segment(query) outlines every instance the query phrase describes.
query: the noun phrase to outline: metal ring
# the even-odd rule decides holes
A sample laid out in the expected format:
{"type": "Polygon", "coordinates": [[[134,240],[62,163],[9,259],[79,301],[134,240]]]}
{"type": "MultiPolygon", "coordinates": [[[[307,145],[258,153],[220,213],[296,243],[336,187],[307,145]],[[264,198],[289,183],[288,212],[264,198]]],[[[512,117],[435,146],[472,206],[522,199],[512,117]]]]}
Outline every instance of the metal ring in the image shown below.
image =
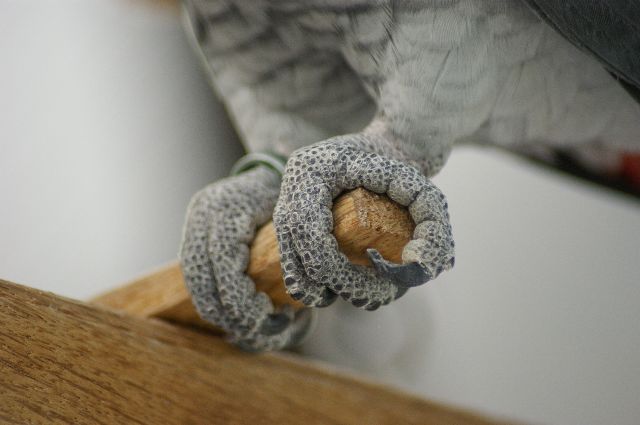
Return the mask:
{"type": "Polygon", "coordinates": [[[230,174],[232,176],[240,174],[259,165],[264,165],[277,173],[280,178],[283,176],[286,162],[286,158],[274,153],[268,152],[252,152],[243,156],[235,163],[231,169],[230,174]]]}

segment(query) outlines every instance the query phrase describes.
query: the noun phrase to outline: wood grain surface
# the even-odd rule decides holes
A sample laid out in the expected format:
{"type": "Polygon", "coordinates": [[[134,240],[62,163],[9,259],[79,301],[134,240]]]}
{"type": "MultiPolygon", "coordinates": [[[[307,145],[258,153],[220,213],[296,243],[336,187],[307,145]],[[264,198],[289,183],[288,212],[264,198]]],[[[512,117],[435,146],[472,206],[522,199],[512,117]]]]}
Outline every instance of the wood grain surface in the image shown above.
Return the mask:
{"type": "Polygon", "coordinates": [[[327,424],[485,424],[496,423],[470,413],[428,401],[368,382],[283,354],[248,354],[235,349],[215,336],[156,320],[131,317],[0,280],[0,422],[10,424],[327,424]]]}
{"type": "MultiPolygon", "coordinates": [[[[354,264],[369,265],[366,249],[372,247],[377,249],[386,258],[395,262],[401,262],[402,249],[410,239],[414,228],[414,224],[407,210],[388,198],[362,189],[355,189],[342,195],[335,200],[333,209],[334,227],[334,234],[340,248],[354,264]]],[[[94,303],[120,310],[143,317],[156,317],[182,323],[206,327],[219,331],[200,319],[193,307],[178,264],[174,263],[135,281],[95,298],[94,303]]],[[[286,292],[280,267],[279,254],[273,223],[270,222],[258,230],[251,247],[249,264],[247,272],[256,284],[256,289],[267,293],[276,305],[290,304],[297,308],[302,308],[302,304],[290,298],[286,292]]]]}

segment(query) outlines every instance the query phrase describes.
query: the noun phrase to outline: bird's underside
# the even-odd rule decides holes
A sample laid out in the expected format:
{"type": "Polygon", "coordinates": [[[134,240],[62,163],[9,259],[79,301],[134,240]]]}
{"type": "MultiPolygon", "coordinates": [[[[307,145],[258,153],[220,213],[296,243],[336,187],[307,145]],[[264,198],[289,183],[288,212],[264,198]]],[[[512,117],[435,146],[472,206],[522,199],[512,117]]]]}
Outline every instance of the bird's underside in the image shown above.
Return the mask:
{"type": "MultiPolygon", "coordinates": [[[[421,158],[421,169],[432,175],[444,164],[452,143],[468,142],[497,145],[548,162],[561,157],[597,174],[615,173],[622,165],[622,156],[640,150],[640,108],[596,59],[578,49],[560,35],[557,22],[548,26],[522,1],[284,1],[194,1],[190,3],[192,21],[215,86],[232,112],[249,150],[273,150],[287,156],[297,148],[334,136],[361,130],[376,113],[384,115],[391,130],[413,157],[421,158]]],[[[554,1],[529,1],[539,11],[557,9],[554,1]]],[[[571,41],[589,50],[578,33],[571,41]]],[[[627,75],[637,70],[623,63],[627,75]]],[[[624,77],[624,82],[638,83],[631,77],[624,77]]]]}
{"type": "MultiPolygon", "coordinates": [[[[235,342],[249,349],[275,349],[291,344],[307,331],[308,317],[294,317],[292,312],[275,310],[244,273],[249,243],[255,227],[273,214],[287,292],[308,306],[326,306],[340,296],[357,307],[373,310],[403,295],[409,287],[431,280],[454,265],[454,246],[445,196],[426,179],[442,169],[454,143],[477,143],[497,146],[545,160],[559,152],[595,174],[617,173],[621,164],[640,151],[640,106],[615,78],[623,78],[628,90],[634,76],[608,58],[606,70],[578,32],[572,40],[586,51],[581,51],[560,34],[557,20],[548,25],[523,1],[436,0],[432,1],[314,0],[302,1],[236,0],[186,0],[187,28],[216,89],[229,111],[249,151],[269,151],[290,158],[280,181],[265,166],[214,184],[193,197],[181,253],[184,275],[200,314],[227,330],[235,342]],[[407,207],[417,226],[412,240],[403,250],[403,264],[392,264],[374,252],[370,254],[374,269],[351,265],[339,251],[331,232],[331,200],[342,191],[359,186],[382,194],[407,207]]],[[[553,2],[531,1],[539,14],[553,2]]]]}

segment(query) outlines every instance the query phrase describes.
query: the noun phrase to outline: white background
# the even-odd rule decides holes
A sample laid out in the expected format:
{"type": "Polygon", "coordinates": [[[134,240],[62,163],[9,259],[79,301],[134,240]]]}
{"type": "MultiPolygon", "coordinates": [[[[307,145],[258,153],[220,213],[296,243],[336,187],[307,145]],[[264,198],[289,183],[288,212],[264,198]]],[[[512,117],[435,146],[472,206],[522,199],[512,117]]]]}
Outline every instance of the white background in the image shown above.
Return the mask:
{"type": "MultiPolygon", "coordinates": [[[[637,424],[640,410],[640,203],[535,168],[499,152],[461,147],[435,181],[448,196],[457,245],[456,269],[375,313],[358,311],[340,302],[320,312],[319,326],[304,348],[304,352],[438,400],[533,423],[582,424],[637,424]]],[[[151,2],[116,0],[0,0],[0,277],[83,300],[176,257],[186,203],[193,192],[223,175],[242,152],[187,45],[174,10],[151,2]]]]}

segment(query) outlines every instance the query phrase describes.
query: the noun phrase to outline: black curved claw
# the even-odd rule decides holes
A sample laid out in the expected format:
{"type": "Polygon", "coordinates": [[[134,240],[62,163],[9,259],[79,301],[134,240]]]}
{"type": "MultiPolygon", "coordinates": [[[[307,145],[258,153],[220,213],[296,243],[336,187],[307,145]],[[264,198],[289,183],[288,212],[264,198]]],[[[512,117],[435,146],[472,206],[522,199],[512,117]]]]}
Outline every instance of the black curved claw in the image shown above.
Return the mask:
{"type": "Polygon", "coordinates": [[[399,287],[407,288],[421,285],[432,279],[431,274],[422,268],[419,263],[397,264],[385,260],[376,249],[368,248],[367,253],[371,262],[378,273],[382,276],[390,280],[399,287]]]}
{"type": "Polygon", "coordinates": [[[260,331],[263,335],[276,335],[284,331],[291,322],[291,315],[284,312],[279,313],[269,314],[261,326],[260,331]]]}

